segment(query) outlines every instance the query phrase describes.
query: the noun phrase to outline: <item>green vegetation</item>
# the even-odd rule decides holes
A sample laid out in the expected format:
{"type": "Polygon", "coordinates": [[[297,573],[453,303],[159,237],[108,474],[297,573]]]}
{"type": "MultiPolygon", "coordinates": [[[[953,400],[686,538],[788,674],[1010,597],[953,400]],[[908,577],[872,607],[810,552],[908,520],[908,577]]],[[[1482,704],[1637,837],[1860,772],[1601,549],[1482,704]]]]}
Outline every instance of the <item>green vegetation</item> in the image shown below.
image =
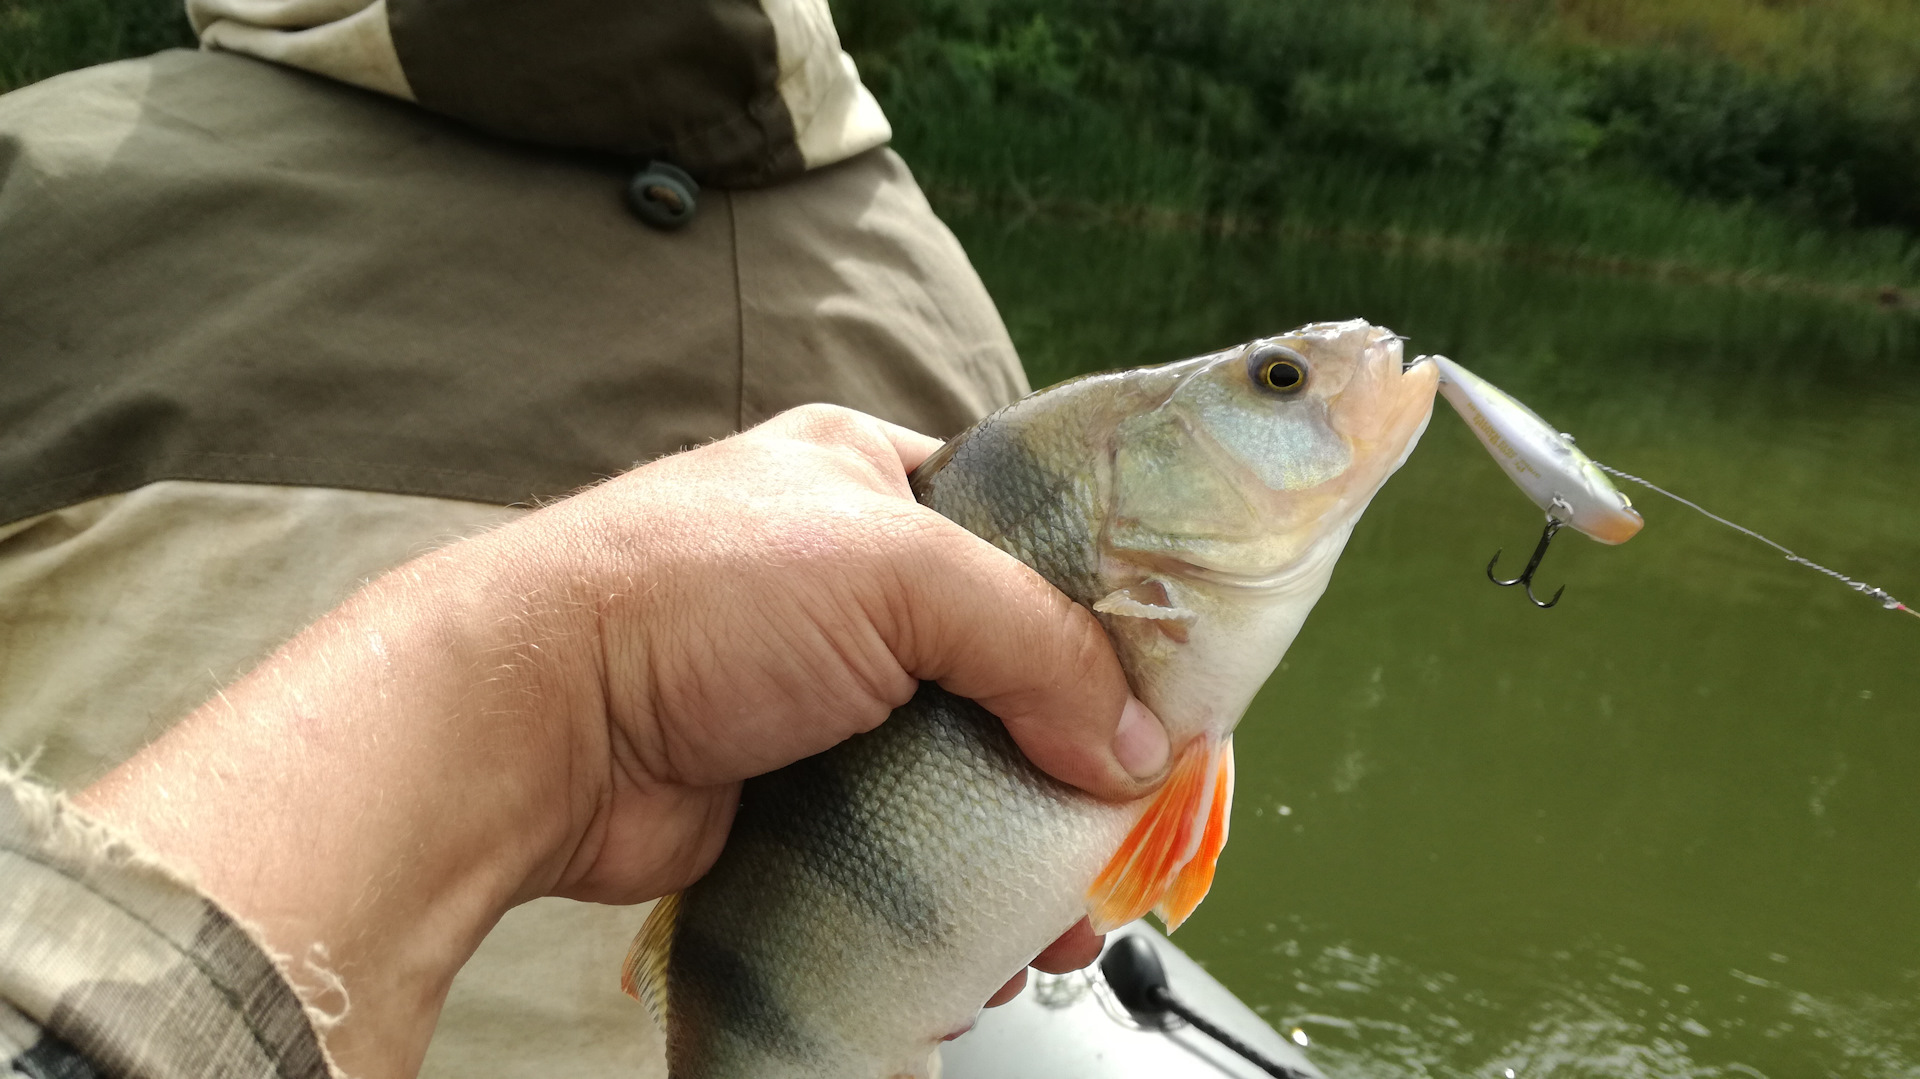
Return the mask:
{"type": "MultiPolygon", "coordinates": [[[[1158,228],[1285,234],[1464,258],[1501,258],[1864,296],[1900,305],[1920,281],[1920,7],[1905,0],[883,0],[835,0],[844,39],[896,125],[896,142],[944,210],[1006,216],[1032,213],[1158,228]]],[[[74,67],[192,42],[176,0],[0,0],[0,91],[74,67]]]]}
{"type": "Polygon", "coordinates": [[[896,125],[897,142],[943,205],[1005,212],[1050,212],[1233,231],[1268,229],[1465,256],[1500,256],[1820,289],[1915,285],[1920,269],[1920,16],[1867,1],[1813,9],[1790,3],[1566,3],[1563,7],[1467,0],[844,0],[836,8],[846,40],[896,125]],[[1715,15],[1687,23],[1692,8],[1715,15]]]}
{"type": "Polygon", "coordinates": [[[72,69],[195,43],[180,0],[0,0],[0,93],[72,69]]]}

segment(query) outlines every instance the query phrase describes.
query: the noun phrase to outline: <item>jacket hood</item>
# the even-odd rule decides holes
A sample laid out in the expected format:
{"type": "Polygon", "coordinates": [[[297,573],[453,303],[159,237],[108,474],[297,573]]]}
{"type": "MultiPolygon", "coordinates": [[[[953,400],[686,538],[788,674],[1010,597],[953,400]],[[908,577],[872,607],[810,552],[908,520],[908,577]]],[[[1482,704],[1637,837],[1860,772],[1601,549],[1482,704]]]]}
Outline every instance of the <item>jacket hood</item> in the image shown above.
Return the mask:
{"type": "Polygon", "coordinates": [[[188,14],[204,46],[248,54],[413,102],[497,135],[553,146],[672,161],[706,183],[739,187],[775,182],[886,143],[890,125],[841,46],[825,0],[188,0],[188,14]]]}

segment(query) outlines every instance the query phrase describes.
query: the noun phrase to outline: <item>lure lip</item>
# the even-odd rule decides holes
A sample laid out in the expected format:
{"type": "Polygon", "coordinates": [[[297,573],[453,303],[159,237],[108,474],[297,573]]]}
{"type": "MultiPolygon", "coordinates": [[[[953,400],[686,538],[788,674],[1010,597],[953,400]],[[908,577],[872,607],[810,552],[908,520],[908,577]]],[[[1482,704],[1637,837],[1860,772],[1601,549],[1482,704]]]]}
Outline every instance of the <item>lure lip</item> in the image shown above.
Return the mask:
{"type": "Polygon", "coordinates": [[[1610,545],[1622,544],[1637,534],[1644,525],[1644,518],[1631,504],[1623,493],[1618,493],[1622,504],[1617,510],[1598,517],[1583,527],[1579,523],[1569,522],[1573,527],[1599,542],[1610,545]]]}
{"type": "Polygon", "coordinates": [[[1644,519],[1598,466],[1563,433],[1511,395],[1451,359],[1438,355],[1416,357],[1413,363],[1433,362],[1439,373],[1439,390],[1503,470],[1545,514],[1604,544],[1618,545],[1634,537],[1644,525],[1644,519]]]}

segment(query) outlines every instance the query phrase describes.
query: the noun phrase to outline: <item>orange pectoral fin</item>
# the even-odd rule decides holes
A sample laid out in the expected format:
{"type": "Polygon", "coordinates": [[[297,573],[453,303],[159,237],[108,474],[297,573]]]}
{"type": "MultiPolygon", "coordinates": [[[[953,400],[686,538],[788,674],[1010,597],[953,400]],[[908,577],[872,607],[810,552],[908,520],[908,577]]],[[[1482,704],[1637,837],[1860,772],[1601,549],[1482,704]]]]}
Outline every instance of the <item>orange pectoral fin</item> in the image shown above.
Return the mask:
{"type": "Polygon", "coordinates": [[[670,954],[683,893],[673,893],[659,898],[632,944],[624,960],[621,975],[621,988],[628,995],[644,1002],[663,1033],[669,1029],[670,1004],[668,995],[670,954]]]}
{"type": "Polygon", "coordinates": [[[1233,782],[1233,763],[1230,739],[1196,738],[1183,748],[1168,780],[1086,894],[1090,921],[1095,932],[1106,933],[1155,909],[1171,932],[1195,910],[1210,888],[1216,861],[1226,841],[1233,782]]]}

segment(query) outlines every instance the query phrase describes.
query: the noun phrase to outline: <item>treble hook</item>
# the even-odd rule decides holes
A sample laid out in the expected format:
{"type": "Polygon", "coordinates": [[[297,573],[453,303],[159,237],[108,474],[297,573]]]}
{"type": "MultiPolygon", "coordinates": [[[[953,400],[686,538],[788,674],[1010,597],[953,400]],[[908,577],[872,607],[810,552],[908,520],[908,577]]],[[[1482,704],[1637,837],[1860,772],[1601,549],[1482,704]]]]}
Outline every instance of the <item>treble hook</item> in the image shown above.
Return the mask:
{"type": "Polygon", "coordinates": [[[1564,584],[1549,601],[1542,602],[1534,594],[1532,586],[1534,575],[1539,567],[1549,545],[1564,523],[1559,519],[1549,516],[1541,537],[1526,567],[1518,577],[1505,581],[1494,576],[1493,570],[1504,548],[1498,549],[1487,565],[1487,575],[1490,581],[1501,586],[1524,585],[1527,597],[1536,606],[1542,609],[1550,608],[1556,604],[1564,592],[1564,584]]]}

